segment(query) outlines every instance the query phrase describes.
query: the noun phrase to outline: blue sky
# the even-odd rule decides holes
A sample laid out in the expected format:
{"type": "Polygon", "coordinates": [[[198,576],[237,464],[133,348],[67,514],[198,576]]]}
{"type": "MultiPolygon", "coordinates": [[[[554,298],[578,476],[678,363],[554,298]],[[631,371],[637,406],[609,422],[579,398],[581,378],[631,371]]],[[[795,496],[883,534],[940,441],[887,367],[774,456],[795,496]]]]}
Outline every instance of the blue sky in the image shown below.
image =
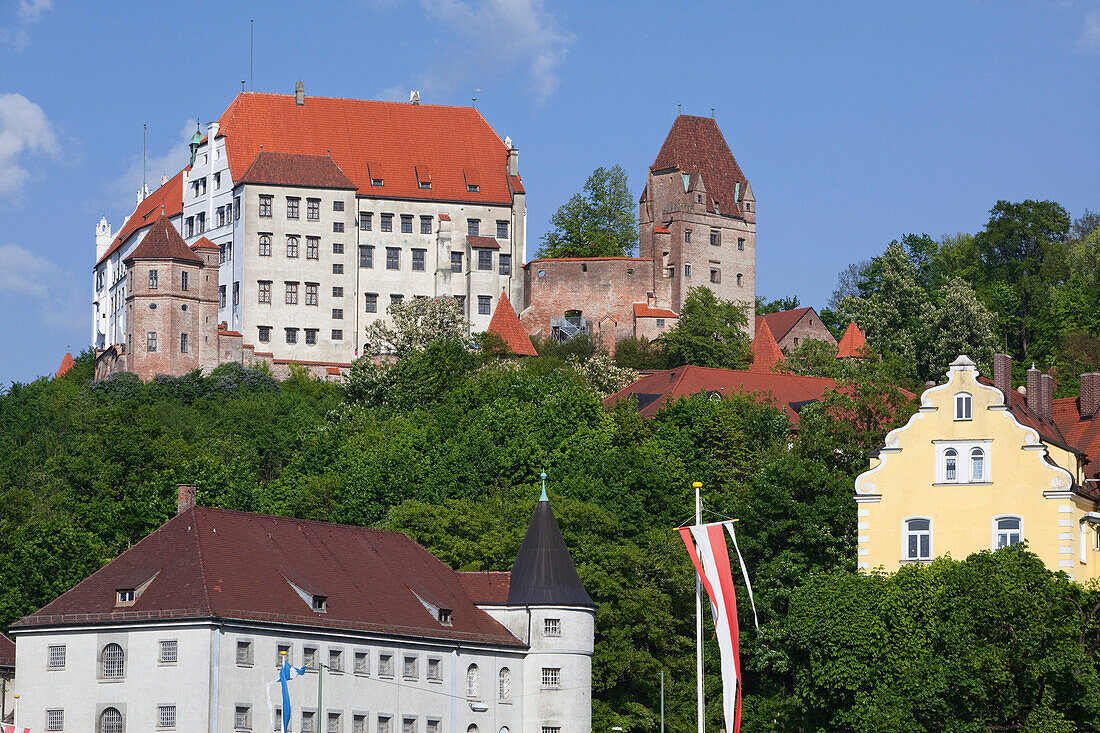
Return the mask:
{"type": "Polygon", "coordinates": [[[623,165],[636,195],[677,111],[715,115],[758,200],[758,290],[768,297],[796,294],[804,304],[824,306],[842,269],[906,232],[940,234],[979,230],[996,200],[1053,199],[1077,215],[1100,204],[1100,0],[891,3],[591,2],[484,0],[295,2],[73,3],[62,0],[0,0],[0,385],[53,372],[67,348],[78,352],[90,340],[90,272],[94,262],[93,226],[105,214],[117,230],[140,185],[142,125],[147,124],[150,181],[180,169],[195,120],[215,120],[249,76],[249,19],[255,19],[254,89],[290,93],[301,78],[308,94],[402,99],[418,88],[425,103],[468,104],[478,87],[478,107],[499,133],[515,140],[528,193],[530,257],[554,210],[600,165],[623,165]]]}

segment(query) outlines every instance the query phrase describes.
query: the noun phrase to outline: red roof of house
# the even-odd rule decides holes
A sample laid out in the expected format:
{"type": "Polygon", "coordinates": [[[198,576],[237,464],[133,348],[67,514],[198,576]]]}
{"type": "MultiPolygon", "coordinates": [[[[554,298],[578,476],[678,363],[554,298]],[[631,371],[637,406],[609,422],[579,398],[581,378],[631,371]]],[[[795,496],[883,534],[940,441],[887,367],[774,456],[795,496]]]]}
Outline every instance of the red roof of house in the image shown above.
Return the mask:
{"type": "Polygon", "coordinates": [[[656,171],[677,168],[693,177],[701,174],[706,193],[708,211],[715,212],[714,201],[718,201],[720,214],[728,216],[740,216],[740,204],[735,195],[739,184],[741,195],[745,192],[747,180],[739,167],[714,119],[687,115],[678,115],[650,170],[656,171]]]}
{"type": "Polygon", "coordinates": [[[657,372],[644,376],[604,400],[604,404],[608,406],[632,394],[637,397],[639,413],[646,417],[652,417],[666,404],[683,396],[695,394],[718,394],[725,397],[735,394],[756,394],[762,402],[772,403],[786,414],[793,426],[798,424],[798,412],[807,404],[822,399],[826,391],[836,387],[835,379],[775,373],[763,373],[691,366],[657,372]]]}
{"type": "Polygon", "coordinates": [[[459,571],[458,577],[469,598],[477,605],[503,605],[507,604],[510,580],[510,572],[459,571]]]}
{"type": "Polygon", "coordinates": [[[14,642],[2,633],[0,633],[0,667],[15,667],[15,654],[16,650],[14,642]]]}
{"type": "Polygon", "coordinates": [[[209,239],[205,237],[203,237],[190,246],[191,250],[208,249],[220,250],[219,246],[215,244],[209,239]]]}
{"type": "Polygon", "coordinates": [[[538,356],[537,352],[522,325],[506,293],[502,291],[496,307],[487,330],[500,336],[511,353],[522,356],[538,356]]]}
{"type": "Polygon", "coordinates": [[[302,626],[355,629],[391,634],[488,643],[519,647],[523,644],[490,616],[475,607],[457,574],[404,534],[360,527],[194,506],[176,516],[95,573],[35,613],[14,623],[13,630],[39,626],[182,618],[221,618],[276,622],[302,626]],[[116,607],[116,590],[146,585],[132,606],[116,607]],[[426,606],[452,610],[451,625],[444,626],[426,606]],[[325,596],[325,613],[312,609],[312,596],[325,596]]]}
{"type": "Polygon", "coordinates": [[[250,183],[314,188],[353,190],[357,187],[328,155],[306,155],[263,151],[257,155],[239,180],[234,179],[235,184],[250,183]]]}
{"type": "Polygon", "coordinates": [[[771,373],[775,365],[784,362],[783,354],[773,336],[766,320],[762,319],[758,325],[754,338],[750,346],[750,350],[753,356],[753,361],[749,368],[749,371],[761,373],[771,373]]]}
{"type": "Polygon", "coordinates": [[[761,316],[756,316],[756,329],[759,330],[761,322],[766,322],[774,338],[777,342],[783,339],[804,315],[814,309],[810,306],[791,310],[776,312],[761,316]]]}
{"type": "Polygon", "coordinates": [[[654,226],[653,231],[657,234],[668,234],[671,232],[667,226],[654,226]]]}
{"type": "Polygon", "coordinates": [[[637,318],[668,318],[677,319],[679,314],[669,309],[658,308],[649,306],[647,303],[633,303],[634,316],[637,318]]]}
{"type": "Polygon", "coordinates": [[[202,264],[203,260],[189,248],[166,214],[158,217],[140,243],[124,261],[128,262],[135,259],[177,260],[202,264]]]}
{"type": "Polygon", "coordinates": [[[438,200],[510,205],[519,179],[509,182],[506,146],[476,108],[306,96],[304,105],[297,105],[293,94],[239,93],[219,119],[219,135],[227,138],[228,160],[233,181],[239,181],[262,148],[266,152],[319,156],[329,155],[344,174],[354,183],[361,195],[403,199],[438,200]],[[416,169],[418,165],[431,170],[431,189],[421,189],[416,169]],[[468,189],[467,176],[477,178],[477,192],[468,189]],[[371,186],[371,179],[382,179],[383,186],[371,186]]]}
{"type": "Polygon", "coordinates": [[[442,221],[451,221],[451,219],[450,215],[445,213],[441,213],[438,218],[442,221]]]}
{"type": "Polygon", "coordinates": [[[466,239],[470,247],[475,248],[498,249],[500,248],[496,239],[492,237],[482,236],[467,236],[466,239]]]}
{"type": "Polygon", "coordinates": [[[72,369],[75,363],[71,352],[67,352],[63,358],[55,374],[55,378],[60,378],[70,370],[72,369]]]}
{"type": "Polygon", "coordinates": [[[865,355],[864,353],[866,344],[865,336],[854,321],[851,321],[845,331],[838,345],[837,358],[861,357],[865,355]]]}
{"type": "Polygon", "coordinates": [[[330,375],[341,375],[341,370],[337,367],[330,366],[326,368],[326,373],[330,375]]]}
{"type": "Polygon", "coordinates": [[[187,168],[175,175],[159,188],[150,194],[138,205],[133,213],[116,235],[112,243],[103,256],[97,261],[97,265],[107,259],[137,231],[153,222],[160,216],[163,204],[163,213],[170,217],[182,214],[183,206],[183,176],[187,168]]]}

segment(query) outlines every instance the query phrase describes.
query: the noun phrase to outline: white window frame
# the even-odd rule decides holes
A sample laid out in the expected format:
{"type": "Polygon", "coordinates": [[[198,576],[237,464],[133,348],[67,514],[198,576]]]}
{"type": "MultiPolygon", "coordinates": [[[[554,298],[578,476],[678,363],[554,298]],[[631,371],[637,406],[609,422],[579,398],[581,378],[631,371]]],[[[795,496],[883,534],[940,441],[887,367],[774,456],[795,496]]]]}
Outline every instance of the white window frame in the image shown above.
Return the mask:
{"type": "Polygon", "coordinates": [[[921,515],[911,515],[902,519],[902,540],[901,555],[903,563],[929,562],[935,557],[934,538],[934,521],[932,517],[921,515]],[[911,534],[915,534],[919,537],[927,533],[928,539],[928,557],[920,557],[920,549],[918,540],[917,556],[912,558],[909,554],[909,539],[911,534]],[[915,530],[911,532],[909,528],[909,521],[920,520],[929,522],[928,530],[915,530]]]}
{"type": "Polygon", "coordinates": [[[961,484],[989,484],[992,480],[993,462],[992,439],[979,439],[975,440],[932,440],[935,447],[935,483],[944,485],[961,484]],[[981,480],[975,481],[971,473],[972,469],[971,453],[976,448],[983,450],[983,474],[981,480]],[[956,470],[954,479],[948,479],[946,470],[947,452],[953,448],[956,452],[956,470]]]}
{"type": "Polygon", "coordinates": [[[968,421],[973,419],[972,414],[972,396],[969,392],[959,392],[954,395],[954,420],[959,421],[968,421]]]}
{"type": "MultiPolygon", "coordinates": [[[[1000,514],[994,516],[991,521],[991,550],[995,551],[1001,548],[998,545],[999,536],[1002,531],[997,525],[1001,520],[1012,519],[1019,521],[1019,526],[1016,531],[1019,537],[1016,544],[1024,541],[1024,520],[1022,515],[1012,514],[1000,514]]],[[[1010,533],[1015,530],[1003,530],[1004,532],[1010,533]]],[[[1006,548],[1012,545],[1005,545],[1006,548]]]]}
{"type": "Polygon", "coordinates": [[[975,447],[970,450],[968,455],[969,479],[970,483],[985,483],[985,477],[986,451],[981,447],[975,447]],[[975,453],[979,454],[981,470],[980,474],[976,473],[974,469],[975,463],[975,453]]]}

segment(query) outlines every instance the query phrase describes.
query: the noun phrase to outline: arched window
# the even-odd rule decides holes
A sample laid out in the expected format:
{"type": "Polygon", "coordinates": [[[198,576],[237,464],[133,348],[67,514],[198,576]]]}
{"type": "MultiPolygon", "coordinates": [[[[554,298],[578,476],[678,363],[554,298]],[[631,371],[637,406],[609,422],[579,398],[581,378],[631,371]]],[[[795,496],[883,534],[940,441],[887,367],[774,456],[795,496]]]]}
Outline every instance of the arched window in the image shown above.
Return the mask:
{"type": "Polygon", "coordinates": [[[471,699],[480,699],[480,677],[479,670],[476,664],[471,664],[468,668],[466,677],[467,691],[467,697],[471,699]]]}
{"type": "Polygon", "coordinates": [[[955,395],[955,420],[970,420],[972,417],[972,402],[970,393],[960,392],[955,395]]]}
{"type": "Polygon", "coordinates": [[[467,729],[467,733],[478,733],[479,730],[477,725],[475,724],[470,724],[467,729]]]}
{"type": "Polygon", "coordinates": [[[259,235],[259,256],[271,256],[271,237],[265,234],[259,235]]]}
{"type": "Polygon", "coordinates": [[[949,448],[944,451],[944,474],[945,480],[950,482],[957,480],[957,451],[953,448],[949,448]]]}
{"type": "Polygon", "coordinates": [[[994,518],[994,538],[993,549],[999,549],[1017,544],[1022,541],[1022,519],[1018,516],[1000,516],[994,518]]]}
{"type": "Polygon", "coordinates": [[[904,559],[911,561],[930,560],[932,556],[931,518],[915,517],[904,520],[905,537],[904,554],[904,559]]]}
{"type": "Polygon", "coordinates": [[[975,448],[970,451],[971,467],[971,482],[980,482],[985,480],[984,475],[984,464],[985,452],[980,448],[975,448]]]}
{"type": "Polygon", "coordinates": [[[122,715],[116,708],[108,707],[101,712],[98,723],[98,733],[123,733],[124,729],[122,715]]]}
{"type": "Polygon", "coordinates": [[[511,690],[511,673],[509,668],[505,667],[500,670],[499,677],[499,692],[498,697],[500,702],[510,702],[511,690]]]}
{"type": "Polygon", "coordinates": [[[101,659],[101,677],[107,679],[113,679],[122,678],[125,673],[125,654],[121,646],[116,643],[110,643],[105,646],[102,652],[101,659]]]}
{"type": "Polygon", "coordinates": [[[736,281],[738,286],[742,286],[743,282],[743,275],[739,272],[736,277],[736,281]]]}
{"type": "Polygon", "coordinates": [[[298,258],[298,238],[293,236],[287,237],[287,258],[298,258]]]}

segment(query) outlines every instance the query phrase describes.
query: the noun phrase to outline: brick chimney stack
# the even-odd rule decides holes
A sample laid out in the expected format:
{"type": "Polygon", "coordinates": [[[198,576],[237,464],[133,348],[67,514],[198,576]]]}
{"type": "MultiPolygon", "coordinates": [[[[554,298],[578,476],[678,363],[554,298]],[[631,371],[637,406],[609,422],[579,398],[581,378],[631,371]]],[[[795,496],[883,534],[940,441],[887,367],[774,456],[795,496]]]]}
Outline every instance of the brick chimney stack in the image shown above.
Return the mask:
{"type": "Polygon", "coordinates": [[[1046,421],[1052,421],[1052,405],[1054,382],[1054,377],[1049,374],[1041,374],[1041,380],[1042,400],[1041,415],[1046,421]]]}
{"type": "Polygon", "coordinates": [[[1042,398],[1041,397],[1042,390],[1041,383],[1041,371],[1037,369],[1033,363],[1026,373],[1026,399],[1028,408],[1040,416],[1042,414],[1041,405],[1042,398]]]}
{"type": "Polygon", "coordinates": [[[1005,396],[1005,403],[1008,404],[1009,394],[1011,390],[1012,374],[1012,363],[1010,355],[998,353],[993,355],[993,370],[994,374],[993,378],[994,384],[1005,396]]]}
{"type": "Polygon", "coordinates": [[[1100,405],[1100,373],[1085,373],[1080,376],[1080,414],[1082,418],[1090,418],[1095,416],[1100,405]]]}
{"type": "Polygon", "coordinates": [[[192,484],[179,484],[177,496],[177,515],[181,514],[186,511],[196,506],[196,487],[192,484]]]}

